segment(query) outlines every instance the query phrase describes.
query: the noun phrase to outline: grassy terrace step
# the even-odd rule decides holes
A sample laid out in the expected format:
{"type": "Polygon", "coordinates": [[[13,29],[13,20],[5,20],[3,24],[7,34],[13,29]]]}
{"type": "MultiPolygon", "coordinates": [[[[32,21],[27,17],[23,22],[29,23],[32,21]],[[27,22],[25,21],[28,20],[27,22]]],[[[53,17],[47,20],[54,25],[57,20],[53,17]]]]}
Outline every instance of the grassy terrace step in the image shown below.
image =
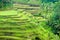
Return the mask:
{"type": "Polygon", "coordinates": [[[23,30],[25,31],[21,30],[23,31],[19,30],[0,30],[0,33],[7,33],[8,34],[9,33],[18,34],[22,35],[20,34],[29,34],[35,32],[32,30],[33,31],[29,30],[23,30]]]}
{"type": "Polygon", "coordinates": [[[8,40],[6,39],[17,40],[21,40],[21,38],[12,36],[0,36],[0,38],[3,40],[4,39],[8,40]]]}
{"type": "Polygon", "coordinates": [[[8,27],[4,26],[0,27],[0,30],[13,30],[13,27],[15,31],[16,30],[26,31],[27,29],[30,30],[36,29],[38,27],[26,27],[20,26],[22,27],[18,26],[20,27],[15,26],[11,26],[11,28],[8,24],[8,27]]]}
{"type": "Polygon", "coordinates": [[[5,16],[1,15],[0,14],[0,18],[21,18],[19,16],[15,15],[3,15],[5,16]]]}
{"type": "Polygon", "coordinates": [[[27,34],[27,35],[31,33],[32,35],[33,31],[25,31],[13,30],[7,30],[9,31],[5,30],[0,30],[0,35],[1,35],[5,34],[9,36],[10,35],[11,36],[13,36],[9,34],[17,35],[15,34],[22,35],[27,34]],[[2,33],[2,31],[3,31],[3,32],[2,33]]]}
{"type": "Polygon", "coordinates": [[[12,10],[8,10],[6,11],[0,11],[0,15],[16,15],[17,13],[17,11],[12,10]]]}

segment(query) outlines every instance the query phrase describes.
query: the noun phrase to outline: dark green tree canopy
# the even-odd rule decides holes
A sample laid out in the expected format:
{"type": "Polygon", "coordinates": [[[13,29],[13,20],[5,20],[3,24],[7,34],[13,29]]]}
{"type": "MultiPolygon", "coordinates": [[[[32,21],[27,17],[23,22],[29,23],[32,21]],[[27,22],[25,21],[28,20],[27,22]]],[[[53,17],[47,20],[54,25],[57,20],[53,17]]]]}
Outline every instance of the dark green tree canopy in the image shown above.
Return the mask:
{"type": "Polygon", "coordinates": [[[46,3],[50,2],[54,2],[53,3],[58,1],[60,0],[41,0],[41,1],[46,3]]]}
{"type": "Polygon", "coordinates": [[[0,9],[2,9],[10,7],[12,4],[12,0],[0,0],[0,9]]]}

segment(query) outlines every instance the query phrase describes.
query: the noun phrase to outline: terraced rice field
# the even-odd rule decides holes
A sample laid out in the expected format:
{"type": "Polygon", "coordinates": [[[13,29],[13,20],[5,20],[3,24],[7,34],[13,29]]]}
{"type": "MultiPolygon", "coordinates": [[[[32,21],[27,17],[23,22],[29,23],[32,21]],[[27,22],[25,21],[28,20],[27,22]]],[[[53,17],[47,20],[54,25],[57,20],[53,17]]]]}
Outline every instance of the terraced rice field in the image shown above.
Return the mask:
{"type": "Polygon", "coordinates": [[[8,12],[8,11],[4,11],[4,14],[3,11],[0,12],[1,14],[0,14],[0,38],[2,40],[6,39],[6,40],[23,40],[26,39],[26,40],[31,40],[31,38],[28,36],[33,34],[33,32],[35,30],[34,28],[36,28],[36,26],[33,28],[32,25],[35,25],[29,22],[31,22],[31,19],[29,18],[29,16],[32,17],[31,15],[27,14],[24,13],[22,14],[21,12],[20,14],[16,14],[17,12],[16,11],[13,11],[12,10],[8,12]],[[9,12],[12,13],[12,14],[7,14],[7,13],[9,13],[9,12]],[[23,14],[25,14],[25,16],[23,14]],[[28,25],[27,25],[28,22],[28,25]],[[13,14],[15,14],[13,15],[13,14]],[[6,14],[5,13],[6,13],[6,14]],[[15,15],[16,14],[16,15],[15,15]],[[29,16],[28,15],[29,15],[29,16]],[[28,30],[27,30],[28,29],[28,30]],[[32,31],[31,31],[32,30],[32,31]]]}
{"type": "Polygon", "coordinates": [[[27,12],[31,13],[35,14],[33,13],[39,13],[37,12],[41,9],[40,8],[39,6],[29,6],[33,4],[28,5],[30,4],[21,4],[17,3],[15,4],[14,5],[14,9],[18,9],[23,10],[27,12]]]}
{"type": "MultiPolygon", "coordinates": [[[[58,36],[56,38],[56,34],[55,36],[51,31],[51,30],[52,29],[47,26],[45,29],[46,24],[44,23],[48,20],[43,18],[44,17],[35,17],[31,14],[33,13],[34,14],[39,12],[40,8],[41,7],[35,6],[37,7],[26,5],[22,4],[24,5],[20,4],[14,4],[13,10],[1,11],[0,12],[0,40],[57,40],[58,36]],[[49,29],[49,30],[48,31],[48,29],[49,29]]],[[[58,40],[59,40],[59,39],[58,38],[58,40]]]]}
{"type": "Polygon", "coordinates": [[[53,33],[49,33],[49,30],[46,30],[45,28],[42,27],[42,25],[46,25],[42,23],[46,21],[46,19],[43,19],[42,17],[38,17],[36,18],[36,17],[34,17],[33,15],[27,12],[25,12],[25,11],[23,12],[23,11],[14,11],[14,10],[10,10],[9,12],[8,11],[4,11],[4,12],[2,11],[0,12],[2,14],[0,15],[0,40],[41,40],[42,39],[42,40],[49,40],[49,38],[51,35],[54,35],[52,37],[53,38],[52,40],[54,39],[53,37],[55,37],[55,35],[53,33]],[[10,14],[7,14],[7,13],[11,13],[11,15],[10,14]],[[38,23],[40,23],[39,25],[38,23]],[[43,37],[43,36],[45,36],[43,37]],[[6,14],[5,13],[6,13],[6,14]],[[45,33],[45,34],[44,34],[45,33]],[[50,35],[50,36],[49,35],[50,35]],[[44,38],[45,37],[45,38],[44,38]]]}

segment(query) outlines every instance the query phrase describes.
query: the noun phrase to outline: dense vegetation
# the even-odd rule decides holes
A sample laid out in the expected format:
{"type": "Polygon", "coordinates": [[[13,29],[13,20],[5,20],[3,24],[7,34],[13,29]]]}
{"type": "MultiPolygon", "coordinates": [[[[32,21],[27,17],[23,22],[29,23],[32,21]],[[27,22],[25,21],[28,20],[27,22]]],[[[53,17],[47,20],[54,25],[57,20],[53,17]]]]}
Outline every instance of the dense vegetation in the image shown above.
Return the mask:
{"type": "Polygon", "coordinates": [[[12,5],[12,0],[0,0],[0,10],[9,9],[9,6],[11,9],[12,5]]]}
{"type": "Polygon", "coordinates": [[[0,4],[3,4],[1,5],[0,6],[0,40],[60,40],[60,0],[7,0],[3,1],[5,0],[0,0],[0,4]],[[13,7],[12,5],[13,3],[13,7]],[[7,9],[8,8],[10,9],[7,9]],[[1,11],[2,10],[4,11],[1,11]]]}

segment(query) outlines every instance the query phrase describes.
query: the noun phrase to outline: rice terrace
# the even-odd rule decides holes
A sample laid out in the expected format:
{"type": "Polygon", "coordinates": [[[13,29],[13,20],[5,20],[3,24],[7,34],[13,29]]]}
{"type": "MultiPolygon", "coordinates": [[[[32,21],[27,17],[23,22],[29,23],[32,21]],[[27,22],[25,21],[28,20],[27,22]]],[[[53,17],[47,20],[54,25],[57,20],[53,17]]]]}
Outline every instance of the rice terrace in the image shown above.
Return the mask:
{"type": "Polygon", "coordinates": [[[60,0],[0,0],[0,40],[60,40],[60,0]]]}

